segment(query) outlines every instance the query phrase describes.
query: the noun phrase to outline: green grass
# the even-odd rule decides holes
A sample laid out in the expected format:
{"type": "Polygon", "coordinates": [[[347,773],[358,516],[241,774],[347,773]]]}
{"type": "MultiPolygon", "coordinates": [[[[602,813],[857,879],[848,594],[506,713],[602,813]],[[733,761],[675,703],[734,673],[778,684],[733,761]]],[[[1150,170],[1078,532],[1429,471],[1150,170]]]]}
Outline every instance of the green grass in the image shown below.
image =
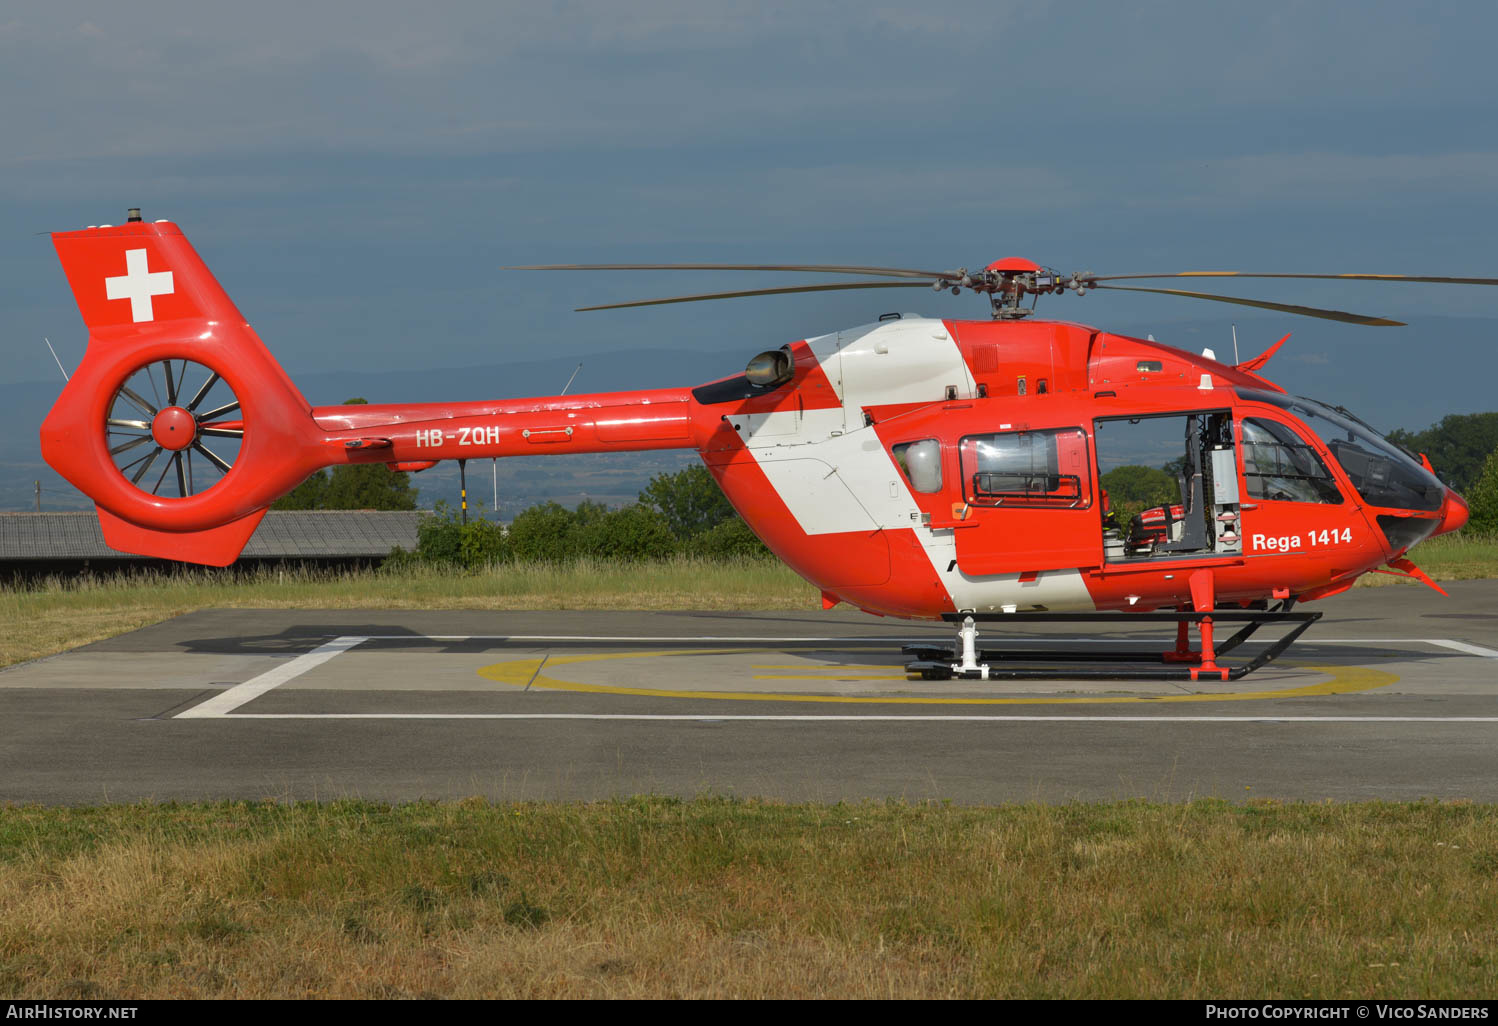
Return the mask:
{"type": "Polygon", "coordinates": [[[814,805],[645,798],[602,803],[227,804],[0,810],[0,992],[22,997],[763,996],[1194,997],[1471,997],[1498,989],[1498,817],[1491,806],[1436,804],[1230,804],[1216,801],[982,808],[900,804],[814,805]]]}

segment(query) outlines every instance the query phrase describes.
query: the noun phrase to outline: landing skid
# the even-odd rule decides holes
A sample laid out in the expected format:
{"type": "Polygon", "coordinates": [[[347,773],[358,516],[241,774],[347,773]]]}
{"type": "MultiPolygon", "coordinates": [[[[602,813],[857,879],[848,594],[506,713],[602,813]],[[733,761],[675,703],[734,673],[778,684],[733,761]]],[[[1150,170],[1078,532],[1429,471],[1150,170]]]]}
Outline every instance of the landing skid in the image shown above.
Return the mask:
{"type": "Polygon", "coordinates": [[[905,646],[902,653],[915,658],[906,665],[907,674],[926,680],[970,679],[989,680],[1064,680],[1079,679],[1236,681],[1276,659],[1323,614],[1319,612],[1288,612],[1289,602],[1273,610],[1214,610],[1209,612],[1077,613],[1038,612],[945,614],[944,619],[961,624],[955,646],[921,644],[905,646]],[[1000,622],[1017,626],[1028,623],[1057,622],[1117,625],[1145,622],[1176,623],[1178,628],[1175,649],[1167,652],[1109,651],[1070,649],[978,649],[976,622],[1000,622]],[[1218,664],[1216,660],[1240,645],[1265,624],[1291,624],[1291,630],[1246,663],[1232,667],[1218,664]],[[1235,633],[1212,648],[1212,622],[1244,624],[1235,633]],[[1194,623],[1202,635],[1203,651],[1191,651],[1187,645],[1187,626],[1194,623]],[[1087,665],[1124,663],[1151,665],[1087,665]],[[1084,664],[1059,666],[1055,663],[1084,664]]]}

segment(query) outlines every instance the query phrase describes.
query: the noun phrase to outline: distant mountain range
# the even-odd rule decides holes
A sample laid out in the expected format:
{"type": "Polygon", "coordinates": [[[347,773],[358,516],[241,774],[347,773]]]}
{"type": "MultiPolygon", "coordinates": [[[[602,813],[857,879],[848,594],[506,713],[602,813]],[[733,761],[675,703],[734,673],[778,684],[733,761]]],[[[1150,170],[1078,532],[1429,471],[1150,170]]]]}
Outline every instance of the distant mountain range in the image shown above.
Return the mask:
{"type": "MultiPolygon", "coordinates": [[[[1371,329],[1291,317],[1239,320],[1238,335],[1242,359],[1260,353],[1288,330],[1295,334],[1264,372],[1290,391],[1345,406],[1381,430],[1425,428],[1446,415],[1498,409],[1493,383],[1498,380],[1498,318],[1432,318],[1405,329],[1371,329]]],[[[346,371],[298,374],[293,359],[284,360],[303,393],[315,404],[335,404],[356,396],[375,402],[461,401],[558,393],[581,360],[583,367],[569,391],[579,393],[697,384],[738,372],[752,354],[679,349],[650,349],[483,364],[465,367],[346,371]]],[[[691,453],[666,452],[562,457],[525,457],[499,461],[500,503],[506,517],[530,503],[551,499],[571,505],[583,496],[611,503],[630,501],[653,474],[685,465],[691,453]]],[[[37,427],[61,390],[59,380],[0,385],[0,510],[34,509],[36,480],[41,480],[43,509],[85,509],[90,503],[42,463],[37,443],[37,427]]],[[[1232,339],[1228,320],[1200,320],[1113,329],[1142,336],[1152,332],[1159,341],[1193,351],[1211,347],[1223,362],[1232,362],[1232,339]]],[[[445,463],[416,477],[424,502],[457,498],[457,466],[445,463]]],[[[480,461],[470,464],[470,495],[493,502],[492,470],[480,461]]]]}

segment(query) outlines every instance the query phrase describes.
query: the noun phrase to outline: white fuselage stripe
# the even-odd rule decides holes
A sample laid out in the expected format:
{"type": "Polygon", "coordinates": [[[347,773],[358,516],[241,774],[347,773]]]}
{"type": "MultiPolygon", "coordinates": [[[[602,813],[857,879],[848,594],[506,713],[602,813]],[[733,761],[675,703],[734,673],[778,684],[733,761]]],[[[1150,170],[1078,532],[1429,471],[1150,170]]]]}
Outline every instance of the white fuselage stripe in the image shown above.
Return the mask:
{"type": "Polygon", "coordinates": [[[1009,605],[1065,610],[1094,610],[1095,604],[1077,569],[1048,569],[1022,584],[1019,572],[972,577],[958,566],[954,532],[929,529],[921,524],[921,511],[905,476],[863,416],[864,408],[945,400],[950,389],[963,400],[974,397],[977,386],[959,345],[941,320],[911,316],[806,340],[842,403],[840,408],[729,416],[764,475],[802,531],[809,536],[878,530],[909,531],[919,544],[953,609],[997,610],[1009,605]]]}

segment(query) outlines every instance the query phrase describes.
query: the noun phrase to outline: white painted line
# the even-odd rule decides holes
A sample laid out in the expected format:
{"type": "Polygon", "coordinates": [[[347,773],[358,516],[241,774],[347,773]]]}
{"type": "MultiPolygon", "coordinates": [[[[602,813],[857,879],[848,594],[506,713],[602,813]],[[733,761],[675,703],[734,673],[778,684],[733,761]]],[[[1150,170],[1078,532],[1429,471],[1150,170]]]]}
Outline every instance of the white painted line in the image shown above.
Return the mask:
{"type": "Polygon", "coordinates": [[[1498,659],[1498,651],[1448,639],[1430,639],[1432,644],[1483,657],[1498,659]]]}
{"type": "Polygon", "coordinates": [[[178,714],[173,718],[220,718],[269,691],[326,662],[367,640],[364,636],[343,636],[333,640],[280,666],[254,677],[178,714]]]}
{"type": "MultiPolygon", "coordinates": [[[[1498,722],[1498,717],[1432,717],[1152,716],[1004,716],[880,715],[858,716],[817,715],[585,714],[498,714],[382,713],[258,714],[234,714],[233,719],[408,719],[579,720],[849,722],[916,722],[924,720],[947,722],[1286,722],[1334,723],[1341,722],[1498,722]]],[[[475,640],[522,641],[774,643],[795,642],[849,642],[894,643],[911,642],[910,638],[852,637],[604,636],[562,635],[399,635],[340,636],[305,654],[177,714],[175,718],[223,718],[253,700],[368,640],[471,641],[475,640]]],[[[1498,651],[1448,639],[1315,639],[1325,644],[1428,644],[1498,660],[1498,651]]],[[[1021,640],[1038,643],[1077,642],[1112,644],[1124,641],[1159,645],[1157,639],[1110,639],[1033,636],[1021,640]]]]}
{"type": "MultiPolygon", "coordinates": [[[[602,636],[580,635],[435,635],[405,634],[365,636],[367,640],[429,641],[534,641],[716,643],[861,642],[887,644],[926,644],[951,640],[954,634],[946,632],[925,637],[843,636],[768,637],[746,636],[602,636]]],[[[1111,645],[1120,644],[1158,645],[1171,643],[1173,639],[1130,637],[1108,638],[1034,634],[1015,636],[989,631],[987,636],[1007,644],[1053,644],[1058,643],[1111,645]]],[[[1403,644],[1425,644],[1448,647],[1498,658],[1498,652],[1444,639],[1420,638],[1323,638],[1308,634],[1300,644],[1342,644],[1384,646],[1403,644]]],[[[1243,645],[1273,644],[1275,638],[1250,638],[1243,645]]],[[[980,639],[986,635],[980,630],[980,639]]]]}
{"type": "MultiPolygon", "coordinates": [[[[863,641],[874,643],[924,643],[931,639],[913,639],[907,636],[897,637],[856,636],[842,637],[826,637],[816,636],[794,637],[714,636],[703,635],[681,636],[601,636],[579,635],[437,635],[397,634],[366,636],[368,640],[499,641],[575,641],[598,642],[713,642],[840,642],[863,641]]],[[[939,637],[944,640],[949,636],[943,632],[939,637]]]]}
{"type": "Polygon", "coordinates": [[[672,721],[723,722],[765,721],[774,722],[929,722],[1175,723],[1498,723],[1498,716],[1450,717],[1244,715],[1240,716],[1208,716],[994,715],[784,715],[762,714],[610,714],[564,713],[470,714],[456,713],[344,713],[285,714],[251,713],[232,716],[236,720],[336,719],[353,720],[513,720],[672,721]]]}

